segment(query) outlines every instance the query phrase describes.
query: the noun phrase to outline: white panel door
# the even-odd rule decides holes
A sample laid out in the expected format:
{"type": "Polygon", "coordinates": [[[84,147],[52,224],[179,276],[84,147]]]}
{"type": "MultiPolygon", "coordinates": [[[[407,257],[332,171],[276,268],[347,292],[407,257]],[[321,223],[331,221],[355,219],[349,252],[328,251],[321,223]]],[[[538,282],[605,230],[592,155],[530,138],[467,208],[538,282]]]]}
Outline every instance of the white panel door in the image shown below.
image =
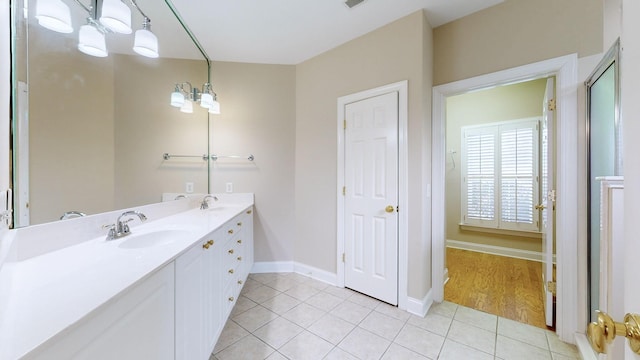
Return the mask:
{"type": "Polygon", "coordinates": [[[548,287],[548,282],[553,281],[554,225],[554,214],[555,192],[553,188],[554,163],[553,134],[554,105],[552,103],[555,91],[554,78],[552,77],[547,79],[546,88],[543,103],[543,113],[540,136],[541,136],[541,157],[541,202],[537,207],[541,212],[541,222],[543,258],[542,264],[543,284],[543,296],[545,308],[545,317],[547,326],[553,326],[553,294],[548,287]]]}
{"type": "Polygon", "coordinates": [[[398,92],[385,94],[345,105],[346,124],[345,135],[345,243],[345,286],[394,305],[398,303],[398,219],[397,215],[398,193],[398,92]]]}

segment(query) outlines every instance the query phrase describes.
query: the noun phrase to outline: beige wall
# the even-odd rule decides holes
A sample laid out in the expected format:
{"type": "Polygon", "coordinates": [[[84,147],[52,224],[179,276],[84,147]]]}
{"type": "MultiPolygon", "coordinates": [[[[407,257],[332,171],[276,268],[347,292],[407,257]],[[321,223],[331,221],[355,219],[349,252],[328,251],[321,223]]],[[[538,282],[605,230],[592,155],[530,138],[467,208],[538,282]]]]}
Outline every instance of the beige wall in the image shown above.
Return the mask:
{"type": "Polygon", "coordinates": [[[226,183],[232,183],[234,192],[253,192],[255,196],[254,231],[255,251],[255,261],[294,261],[294,206],[295,113],[296,85],[295,65],[266,65],[223,62],[214,62],[212,80],[221,105],[221,114],[211,117],[211,153],[223,155],[246,155],[250,153],[255,156],[255,161],[221,159],[214,163],[211,172],[212,193],[225,192],[226,183]]]}
{"type": "Polygon", "coordinates": [[[91,213],[102,212],[113,209],[114,189],[114,161],[113,144],[114,140],[113,101],[113,58],[97,58],[84,55],[76,51],[63,50],[73,47],[73,39],[68,39],[56,33],[38,28],[31,28],[29,38],[29,83],[30,179],[30,211],[32,224],[56,220],[66,211],[75,210],[91,213]]]}
{"type": "Polygon", "coordinates": [[[206,62],[202,60],[164,59],[148,59],[140,56],[112,55],[116,70],[114,76],[114,146],[115,165],[113,175],[115,183],[115,208],[123,208],[152,203],[160,201],[162,192],[185,192],[185,182],[194,182],[194,193],[207,193],[208,171],[207,162],[199,158],[188,159],[174,158],[164,161],[162,157],[163,153],[186,155],[202,155],[207,153],[207,112],[195,102],[193,114],[182,113],[176,108],[169,105],[170,95],[176,83],[187,82],[200,89],[207,80],[207,69],[206,62]]]}
{"type": "Polygon", "coordinates": [[[541,239],[503,235],[461,230],[459,226],[461,219],[461,160],[462,156],[461,141],[461,130],[463,126],[475,125],[533,117],[542,116],[542,108],[546,79],[537,80],[460,95],[447,98],[446,105],[446,149],[447,153],[446,162],[446,239],[533,251],[541,251],[541,239]],[[454,151],[455,167],[450,151],[454,151]]]}
{"type": "Polygon", "coordinates": [[[295,261],[333,273],[337,272],[336,221],[337,169],[337,99],[342,96],[403,80],[408,80],[409,88],[409,139],[409,181],[409,296],[421,299],[430,287],[430,251],[431,245],[429,216],[426,210],[431,206],[423,195],[424,184],[430,177],[430,157],[429,153],[430,117],[432,40],[431,29],[422,12],[417,12],[309,60],[297,65],[296,94],[295,203],[295,261]]]}
{"type": "Polygon", "coordinates": [[[434,84],[437,85],[510,68],[573,53],[578,53],[578,58],[602,52],[603,33],[602,0],[506,0],[505,2],[434,29],[434,84]]]}

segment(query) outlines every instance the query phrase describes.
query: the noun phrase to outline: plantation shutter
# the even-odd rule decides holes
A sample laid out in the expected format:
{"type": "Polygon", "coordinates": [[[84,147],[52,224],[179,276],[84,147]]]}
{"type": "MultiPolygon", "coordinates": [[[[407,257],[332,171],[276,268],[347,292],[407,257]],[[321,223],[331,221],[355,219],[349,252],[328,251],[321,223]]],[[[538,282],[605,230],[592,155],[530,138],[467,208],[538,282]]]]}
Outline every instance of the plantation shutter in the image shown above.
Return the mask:
{"type": "Polygon", "coordinates": [[[533,208],[538,199],[538,150],[539,144],[537,119],[530,119],[480,126],[464,127],[462,133],[462,223],[467,225],[528,231],[538,231],[538,211],[533,208]]]}
{"type": "Polygon", "coordinates": [[[464,143],[465,147],[464,152],[466,158],[464,182],[464,194],[463,199],[466,199],[465,223],[481,225],[482,226],[497,226],[496,209],[496,146],[497,134],[494,128],[481,128],[479,129],[471,129],[465,132],[466,137],[464,143]]]}

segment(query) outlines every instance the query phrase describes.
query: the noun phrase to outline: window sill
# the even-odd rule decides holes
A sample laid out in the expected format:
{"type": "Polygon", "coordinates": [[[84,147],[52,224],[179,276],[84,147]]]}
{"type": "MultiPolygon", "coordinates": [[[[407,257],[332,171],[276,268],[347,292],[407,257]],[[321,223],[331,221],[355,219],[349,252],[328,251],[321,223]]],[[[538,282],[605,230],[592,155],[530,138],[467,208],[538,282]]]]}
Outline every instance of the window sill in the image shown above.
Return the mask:
{"type": "Polygon", "coordinates": [[[516,230],[504,229],[490,228],[484,227],[465,224],[459,224],[461,230],[480,232],[507,235],[540,239],[542,238],[542,232],[516,230]]]}

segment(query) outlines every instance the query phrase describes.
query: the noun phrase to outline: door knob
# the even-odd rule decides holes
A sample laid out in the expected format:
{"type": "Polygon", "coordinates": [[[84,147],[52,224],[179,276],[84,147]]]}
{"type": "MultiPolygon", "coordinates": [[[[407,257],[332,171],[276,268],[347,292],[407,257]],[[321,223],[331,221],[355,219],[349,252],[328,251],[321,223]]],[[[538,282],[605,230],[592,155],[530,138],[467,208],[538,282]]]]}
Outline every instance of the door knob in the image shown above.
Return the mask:
{"type": "Polygon", "coordinates": [[[385,209],[385,210],[387,213],[391,213],[394,212],[394,207],[392,205],[388,205],[385,209]]]}
{"type": "Polygon", "coordinates": [[[629,339],[629,345],[636,354],[640,354],[640,315],[630,313],[625,315],[624,323],[615,322],[609,315],[603,312],[597,311],[597,321],[589,324],[587,330],[587,336],[592,347],[596,352],[602,354],[607,353],[607,348],[613,341],[616,336],[623,336],[629,339]]]}
{"type": "Polygon", "coordinates": [[[537,204],[539,205],[535,205],[534,208],[537,210],[542,210],[546,209],[546,206],[542,204],[537,204]]]}

